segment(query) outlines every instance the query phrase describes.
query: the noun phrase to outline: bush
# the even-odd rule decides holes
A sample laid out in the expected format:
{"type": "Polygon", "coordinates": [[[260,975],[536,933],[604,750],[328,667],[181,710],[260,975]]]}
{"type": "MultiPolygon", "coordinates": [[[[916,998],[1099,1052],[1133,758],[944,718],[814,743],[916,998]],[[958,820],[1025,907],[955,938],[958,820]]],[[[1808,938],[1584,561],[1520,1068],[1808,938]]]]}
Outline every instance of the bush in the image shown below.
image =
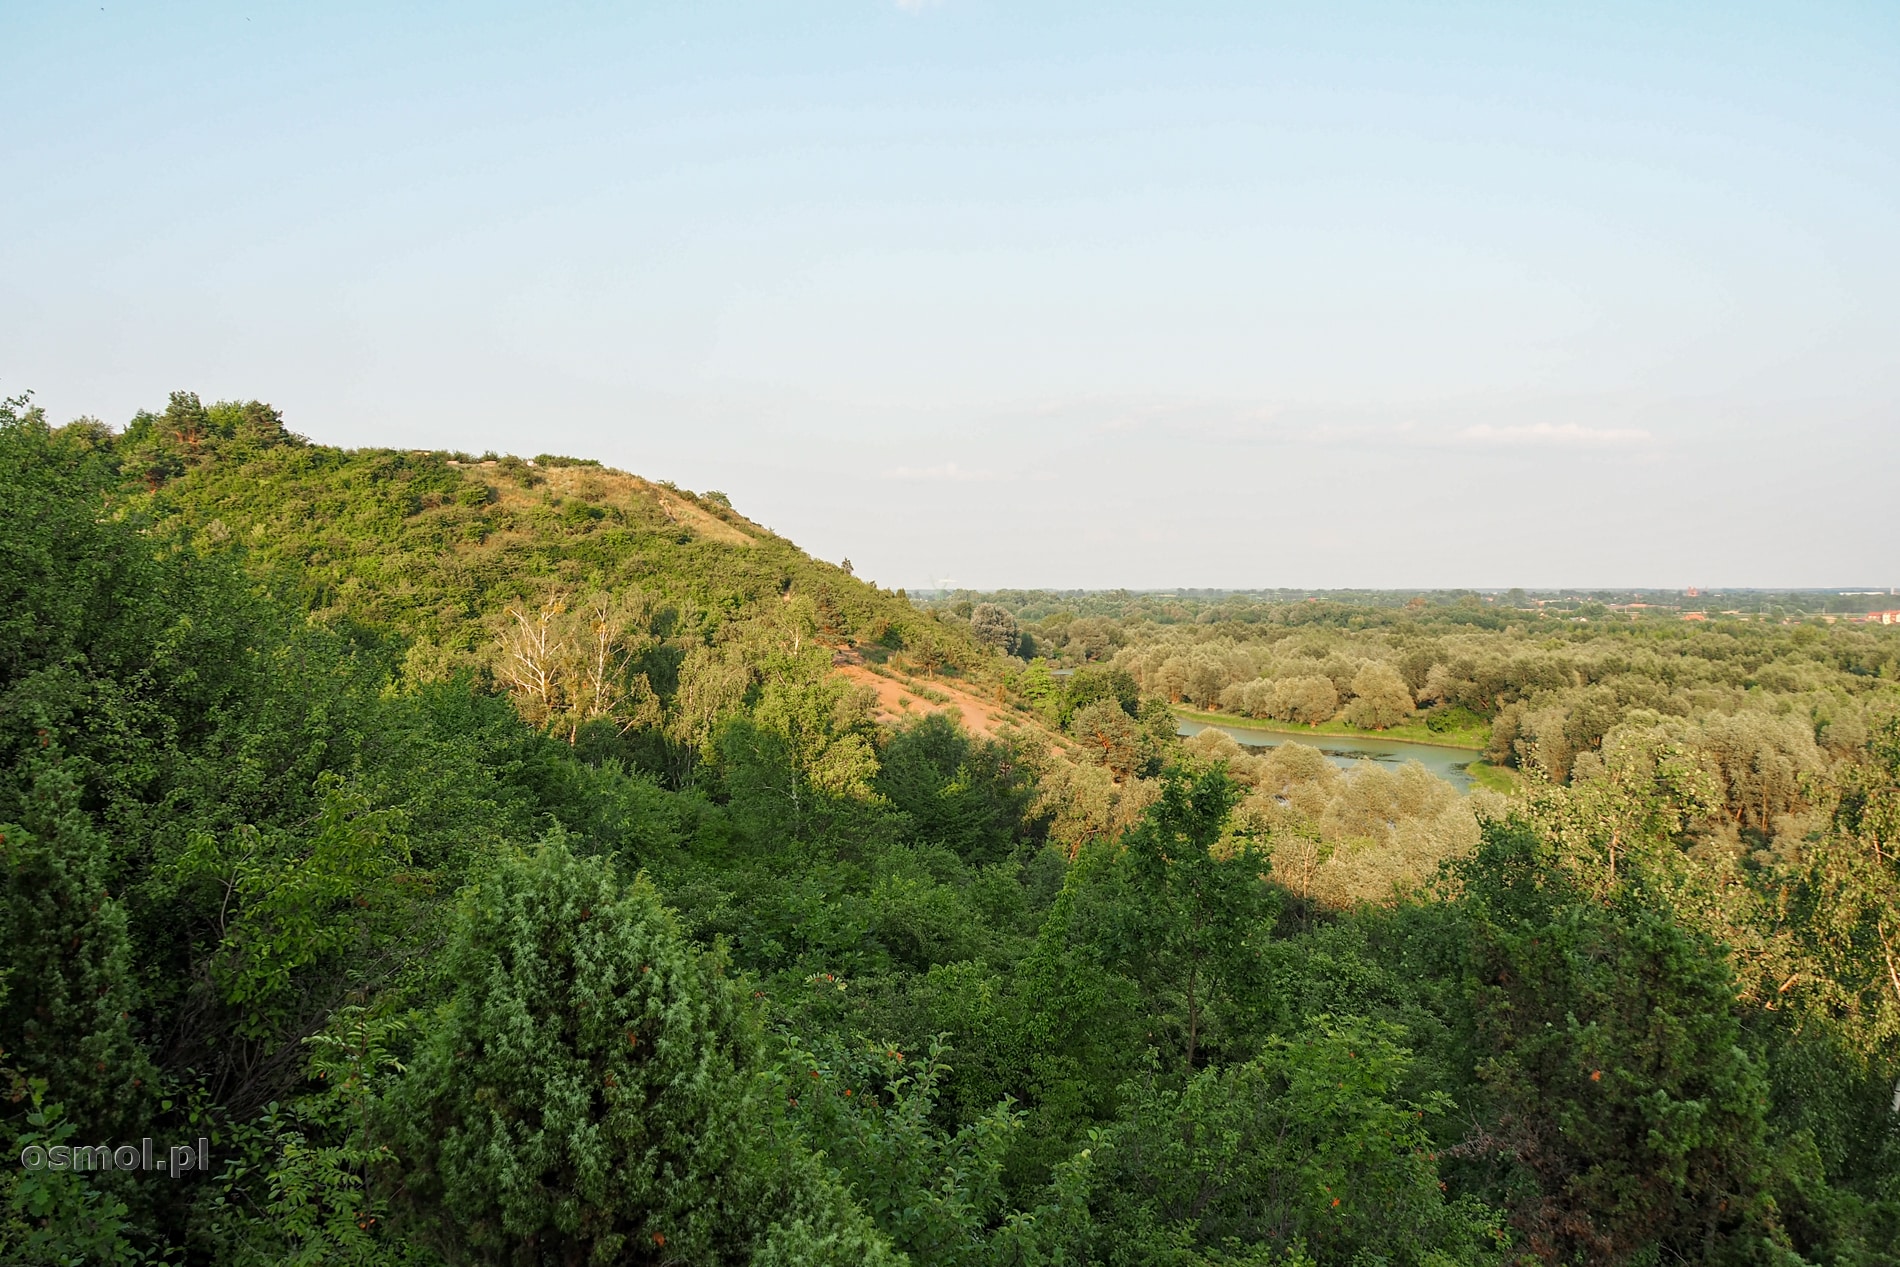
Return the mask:
{"type": "Polygon", "coordinates": [[[1498,1259],[1500,1217],[1474,1199],[1448,1200],[1442,1189],[1425,1119],[1446,1112],[1451,1102],[1437,1093],[1415,1104],[1399,1097],[1412,1061],[1396,1027],[1355,1018],[1321,1018],[1293,1039],[1274,1039],[1253,1061],[1200,1072],[1178,1091],[1150,1082],[1125,1089],[1126,1115],[1098,1136],[1092,1155],[1090,1261],[1191,1261],[1181,1251],[1260,1250],[1326,1264],[1487,1262],[1498,1259]]]}
{"type": "Polygon", "coordinates": [[[469,896],[445,963],[459,988],[433,1039],[390,1105],[418,1214],[445,1243],[477,1256],[549,1263],[616,1263],[664,1249],[667,1260],[709,1264],[749,1262],[773,1242],[795,1241],[818,1262],[880,1262],[888,1251],[833,1181],[803,1153],[772,1109],[778,1098],[760,1056],[756,1021],[739,999],[719,953],[694,951],[644,876],[623,888],[603,861],[575,858],[558,836],[529,856],[506,864],[469,896]]]}

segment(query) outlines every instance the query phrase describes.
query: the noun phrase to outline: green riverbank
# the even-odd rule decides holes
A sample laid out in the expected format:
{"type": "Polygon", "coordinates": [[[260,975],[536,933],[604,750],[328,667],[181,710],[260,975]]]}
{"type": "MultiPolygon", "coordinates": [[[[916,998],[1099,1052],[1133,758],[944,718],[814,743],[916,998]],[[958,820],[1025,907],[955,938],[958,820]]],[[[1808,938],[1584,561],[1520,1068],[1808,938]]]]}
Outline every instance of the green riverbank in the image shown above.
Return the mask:
{"type": "Polygon", "coordinates": [[[1177,716],[1202,723],[1307,738],[1330,736],[1377,740],[1392,740],[1432,747],[1481,752],[1489,745],[1489,730],[1470,730],[1448,734],[1432,731],[1420,723],[1409,723],[1382,730],[1366,730],[1338,722],[1327,722],[1314,726],[1298,726],[1227,714],[1202,712],[1175,706],[1172,710],[1177,716]]]}

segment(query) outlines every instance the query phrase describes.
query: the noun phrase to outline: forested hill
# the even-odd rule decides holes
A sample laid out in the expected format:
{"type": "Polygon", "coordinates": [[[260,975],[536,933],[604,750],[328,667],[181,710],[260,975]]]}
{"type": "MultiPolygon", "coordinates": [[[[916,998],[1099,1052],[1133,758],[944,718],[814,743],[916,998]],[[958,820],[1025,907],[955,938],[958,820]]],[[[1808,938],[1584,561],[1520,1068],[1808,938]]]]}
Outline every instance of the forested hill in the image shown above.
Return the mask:
{"type": "Polygon", "coordinates": [[[916,611],[904,598],[853,578],[848,569],[814,560],[790,542],[740,515],[721,492],[699,494],[603,467],[596,461],[547,455],[530,458],[379,449],[345,450],[310,443],[285,429],[277,413],[259,403],[203,405],[190,394],[176,393],[164,413],[139,415],[115,441],[121,465],[150,495],[145,508],[157,518],[174,517],[263,561],[291,564],[313,614],[391,630],[418,641],[413,668],[426,675],[469,663],[486,664],[499,619],[510,606],[536,607],[555,595],[582,607],[590,594],[645,595],[670,611],[643,613],[669,636],[716,637],[721,627],[761,619],[774,603],[801,603],[821,637],[911,650],[923,660],[975,668],[983,659],[970,639],[916,611]]]}
{"type": "Polygon", "coordinates": [[[247,558],[255,574],[275,577],[320,624],[343,624],[402,648],[402,675],[411,682],[439,681],[465,670],[499,683],[535,724],[565,725],[570,740],[591,723],[611,722],[655,769],[680,767],[754,686],[761,655],[781,643],[797,651],[802,638],[903,673],[950,674],[987,687],[1001,679],[996,659],[962,629],[828,563],[739,514],[721,492],[697,493],[604,467],[589,459],[375,449],[346,450],[314,444],[287,430],[277,412],[257,402],[204,405],[189,393],[175,393],[163,413],[143,413],[109,443],[129,485],[118,502],[168,529],[247,558]]]}

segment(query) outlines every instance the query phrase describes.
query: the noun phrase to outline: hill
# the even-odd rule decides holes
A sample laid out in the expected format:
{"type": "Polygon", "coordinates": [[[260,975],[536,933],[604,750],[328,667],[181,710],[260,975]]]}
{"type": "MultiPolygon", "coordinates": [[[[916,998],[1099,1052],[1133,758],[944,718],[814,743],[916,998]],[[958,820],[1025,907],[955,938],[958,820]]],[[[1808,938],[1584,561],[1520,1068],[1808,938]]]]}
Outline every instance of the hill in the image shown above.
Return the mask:
{"type": "Polygon", "coordinates": [[[562,588],[633,587],[651,591],[676,608],[676,618],[709,633],[715,625],[756,619],[771,601],[807,600],[821,636],[845,644],[862,640],[970,671],[986,666],[977,648],[892,594],[805,554],[789,541],[736,513],[722,493],[698,494],[581,460],[544,455],[536,459],[380,449],[345,450],[311,443],[285,430],[276,413],[257,403],[206,406],[179,392],[164,413],[136,417],[120,442],[143,474],[152,514],[181,519],[263,562],[292,564],[314,615],[387,627],[478,662],[499,612],[562,588]]]}
{"type": "Polygon", "coordinates": [[[651,744],[698,745],[756,682],[756,662],[770,644],[797,654],[808,641],[837,652],[840,671],[859,683],[906,696],[915,716],[950,706],[897,686],[903,678],[948,676],[963,718],[984,734],[998,728],[969,702],[1001,703],[1005,665],[960,627],[805,551],[737,512],[718,491],[700,494],[579,459],[377,449],[346,450],[312,443],[287,430],[276,412],[256,402],[206,405],[177,392],[164,412],[139,414],[115,443],[140,478],[127,506],[245,556],[255,572],[285,580],[314,619],[399,643],[407,681],[435,681],[465,670],[507,686],[532,721],[569,720],[571,737],[590,720],[652,730],[640,758],[666,766],[651,744]],[[616,696],[606,664],[626,670],[634,684],[616,696]]]}

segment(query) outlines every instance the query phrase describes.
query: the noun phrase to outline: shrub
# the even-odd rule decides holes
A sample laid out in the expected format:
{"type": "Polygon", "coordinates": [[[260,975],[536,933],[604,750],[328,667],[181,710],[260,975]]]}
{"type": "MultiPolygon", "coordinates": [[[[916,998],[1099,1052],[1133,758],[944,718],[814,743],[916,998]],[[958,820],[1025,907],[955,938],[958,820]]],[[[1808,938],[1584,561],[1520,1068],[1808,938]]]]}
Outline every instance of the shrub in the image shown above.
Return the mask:
{"type": "Polygon", "coordinates": [[[888,1251],[833,1179],[802,1151],[770,1106],[778,1103],[753,1018],[727,979],[722,954],[693,950],[645,877],[623,888],[603,860],[575,858],[558,837],[509,864],[469,895],[445,963],[458,988],[429,1047],[390,1104],[418,1211],[442,1240],[478,1257],[565,1264],[621,1262],[663,1249],[667,1260],[708,1264],[749,1262],[775,1244],[796,1243],[808,1262],[877,1262],[888,1251]]]}

